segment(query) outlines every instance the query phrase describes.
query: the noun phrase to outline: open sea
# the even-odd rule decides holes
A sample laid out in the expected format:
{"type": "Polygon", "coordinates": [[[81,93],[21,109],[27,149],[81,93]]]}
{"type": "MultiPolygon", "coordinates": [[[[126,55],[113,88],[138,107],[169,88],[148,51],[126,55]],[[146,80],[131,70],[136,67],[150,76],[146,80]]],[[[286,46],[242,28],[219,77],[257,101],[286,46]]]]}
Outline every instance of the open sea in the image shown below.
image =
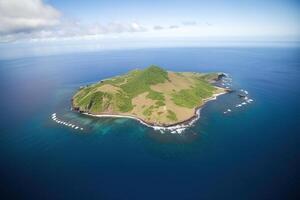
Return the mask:
{"type": "Polygon", "coordinates": [[[192,200],[213,199],[246,200],[259,199],[267,200],[299,199],[300,181],[299,171],[300,155],[300,48],[294,47],[258,48],[176,48],[104,51],[0,60],[0,112],[0,199],[56,200],[61,199],[139,200],[168,199],[192,200]],[[228,73],[232,79],[231,87],[235,92],[218,97],[217,100],[208,102],[201,110],[201,117],[196,123],[181,134],[161,133],[130,119],[93,118],[70,111],[70,99],[80,86],[123,73],[136,68],[144,68],[154,63],[171,71],[218,72],[228,73]],[[253,102],[237,107],[242,101],[237,95],[240,89],[247,90],[253,102]],[[50,118],[53,113],[61,120],[80,126],[77,130],[57,123],[50,118]],[[233,111],[224,114],[228,108],[233,111]]]}

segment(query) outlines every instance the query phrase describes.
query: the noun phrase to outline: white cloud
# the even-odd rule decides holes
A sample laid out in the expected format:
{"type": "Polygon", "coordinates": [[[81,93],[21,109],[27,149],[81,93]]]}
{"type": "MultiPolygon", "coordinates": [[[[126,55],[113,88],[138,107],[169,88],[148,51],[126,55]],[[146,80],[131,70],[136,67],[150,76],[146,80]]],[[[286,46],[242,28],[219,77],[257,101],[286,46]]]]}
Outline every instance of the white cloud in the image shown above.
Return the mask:
{"type": "Polygon", "coordinates": [[[84,38],[92,36],[125,33],[143,32],[148,30],[143,26],[136,22],[127,23],[123,22],[113,22],[105,24],[96,23],[92,24],[85,24],[69,19],[62,18],[61,13],[54,8],[40,0],[0,0],[0,42],[8,42],[30,40],[45,40],[68,39],[72,38],[77,39],[84,38]]]}
{"type": "Polygon", "coordinates": [[[163,30],[164,28],[164,27],[157,25],[152,28],[155,30],[163,30]]]}
{"type": "Polygon", "coordinates": [[[9,42],[19,40],[29,40],[44,39],[49,40],[61,38],[63,39],[68,38],[75,38],[97,35],[102,35],[118,33],[123,33],[142,32],[147,30],[145,27],[136,22],[127,23],[113,22],[104,25],[99,23],[91,24],[82,24],[79,22],[68,19],[62,18],[62,14],[56,9],[42,0],[0,0],[0,42],[9,42]]]}
{"type": "Polygon", "coordinates": [[[178,29],[180,27],[177,25],[171,25],[170,24],[169,29],[178,29]]]}
{"type": "Polygon", "coordinates": [[[55,39],[79,39],[83,38],[99,36],[110,35],[125,33],[143,32],[148,30],[145,27],[136,22],[128,23],[112,22],[104,25],[99,23],[91,24],[83,24],[79,22],[71,21],[66,21],[61,23],[61,25],[53,29],[49,30],[45,30],[36,32],[31,34],[32,39],[52,40],[55,39]]]}
{"type": "MultiPolygon", "coordinates": [[[[44,41],[63,40],[69,40],[73,39],[76,40],[92,38],[115,37],[120,37],[132,35],[134,36],[141,35],[158,37],[158,36],[178,34],[181,32],[168,32],[168,30],[172,31],[174,29],[180,29],[180,27],[176,25],[171,26],[151,25],[145,26],[137,22],[119,22],[117,21],[104,24],[100,22],[91,24],[82,23],[74,20],[65,18],[59,11],[44,0],[0,0],[0,42],[29,41],[36,41],[40,40],[44,41]]],[[[186,26],[193,26],[197,23],[193,21],[187,21],[182,23],[186,26]]],[[[186,36],[186,30],[183,35],[186,36]]]]}
{"type": "MultiPolygon", "coordinates": [[[[98,30],[98,34],[105,33],[115,33],[132,32],[142,32],[148,30],[137,22],[127,23],[113,22],[103,26],[99,26],[98,24],[98,30]]],[[[93,28],[93,26],[97,26],[97,25],[92,25],[91,28],[93,28]]]]}
{"type": "Polygon", "coordinates": [[[185,21],[181,23],[185,26],[196,26],[197,24],[197,22],[193,21],[185,21]]]}
{"type": "Polygon", "coordinates": [[[8,34],[24,32],[29,32],[43,29],[54,26],[59,24],[61,15],[60,12],[51,6],[45,3],[41,0],[0,0],[0,34],[8,34]]]}

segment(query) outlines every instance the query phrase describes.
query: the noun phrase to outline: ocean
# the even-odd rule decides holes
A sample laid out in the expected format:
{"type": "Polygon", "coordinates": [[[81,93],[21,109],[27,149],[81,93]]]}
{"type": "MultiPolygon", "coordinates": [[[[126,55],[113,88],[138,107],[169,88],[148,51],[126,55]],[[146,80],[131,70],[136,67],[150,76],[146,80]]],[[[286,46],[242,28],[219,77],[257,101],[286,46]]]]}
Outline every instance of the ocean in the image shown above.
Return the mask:
{"type": "Polygon", "coordinates": [[[1,99],[0,104],[0,191],[1,199],[99,199],[103,200],[118,199],[185,199],[228,199],[232,200],[263,199],[295,199],[299,195],[300,121],[299,87],[300,75],[300,48],[296,47],[257,48],[253,47],[208,48],[177,48],[117,50],[5,59],[0,60],[1,99]],[[235,92],[220,96],[214,101],[208,102],[201,110],[200,119],[181,134],[156,131],[132,119],[95,118],[81,115],[70,110],[70,99],[80,86],[88,84],[138,68],[144,68],[154,63],[170,71],[227,72],[232,79],[231,87],[235,92]],[[242,101],[237,95],[241,89],[247,91],[253,102],[237,107],[242,101]],[[71,122],[84,130],[71,128],[57,123],[50,118],[54,112],[60,120],[71,122]],[[224,114],[227,109],[233,110],[224,114]]]}

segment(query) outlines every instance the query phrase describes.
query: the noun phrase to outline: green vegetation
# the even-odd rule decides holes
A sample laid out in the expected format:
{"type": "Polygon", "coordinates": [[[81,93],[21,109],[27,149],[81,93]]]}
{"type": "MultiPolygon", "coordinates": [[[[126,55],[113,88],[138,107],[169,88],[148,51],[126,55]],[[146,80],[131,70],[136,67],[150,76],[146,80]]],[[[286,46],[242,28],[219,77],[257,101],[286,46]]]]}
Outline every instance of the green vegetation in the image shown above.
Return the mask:
{"type": "Polygon", "coordinates": [[[163,94],[162,93],[151,90],[149,90],[149,92],[147,96],[146,97],[151,99],[154,100],[164,101],[165,99],[163,94]]]}
{"type": "Polygon", "coordinates": [[[112,97],[110,94],[98,91],[94,93],[92,93],[90,94],[81,99],[78,103],[79,106],[83,107],[83,110],[91,110],[92,112],[97,111],[102,111],[108,107],[112,97]]]}
{"type": "Polygon", "coordinates": [[[144,110],[143,113],[144,116],[150,116],[152,114],[154,107],[152,104],[151,106],[144,110]]]}
{"type": "Polygon", "coordinates": [[[85,111],[89,111],[98,113],[102,111],[109,106],[103,104],[103,95],[110,99],[108,104],[112,102],[115,110],[122,112],[128,112],[133,109],[132,98],[144,92],[149,91],[147,97],[151,99],[161,101],[157,104],[162,106],[164,99],[163,94],[150,89],[150,85],[160,83],[162,83],[168,79],[168,75],[166,71],[156,66],[151,66],[143,70],[134,70],[123,76],[118,76],[112,79],[108,79],[103,81],[86,87],[81,89],[74,97],[74,102],[81,110],[85,111]],[[107,92],[98,92],[97,88],[104,85],[112,85],[121,88],[123,92],[119,92],[115,94],[110,94],[107,92]]]}
{"type": "Polygon", "coordinates": [[[119,76],[113,79],[110,79],[103,81],[103,83],[108,84],[115,85],[115,86],[119,84],[124,83],[126,79],[126,77],[119,76]]]}
{"type": "Polygon", "coordinates": [[[214,87],[204,81],[200,79],[198,79],[197,82],[193,88],[189,89],[185,89],[181,90],[178,92],[174,92],[172,95],[172,99],[173,101],[176,105],[185,107],[190,108],[196,107],[202,104],[202,99],[210,97],[215,89],[214,87]]]}
{"type": "Polygon", "coordinates": [[[166,71],[156,66],[151,66],[143,70],[135,71],[135,73],[133,73],[131,77],[129,77],[126,83],[121,85],[120,87],[131,97],[133,97],[137,96],[137,95],[147,91],[151,91],[150,89],[150,85],[158,84],[159,83],[163,83],[168,79],[168,75],[166,71]]]}
{"type": "Polygon", "coordinates": [[[205,75],[201,76],[201,79],[208,81],[215,80],[218,78],[218,73],[209,73],[207,74],[203,74],[205,75]]]}
{"type": "Polygon", "coordinates": [[[142,70],[139,69],[133,70],[125,74],[101,81],[81,88],[73,97],[73,107],[80,111],[87,112],[93,114],[109,113],[114,114],[123,114],[136,116],[146,121],[165,124],[186,120],[188,114],[194,115],[194,109],[202,104],[203,99],[210,97],[216,92],[216,88],[210,83],[217,77],[217,73],[209,74],[204,74],[189,72],[169,72],[157,66],[153,65],[142,70]],[[178,111],[175,114],[174,110],[178,111]]]}
{"type": "Polygon", "coordinates": [[[133,108],[132,102],[130,98],[123,93],[118,93],[115,95],[115,99],[118,110],[122,112],[127,112],[132,110],[133,108]]]}
{"type": "Polygon", "coordinates": [[[156,101],[155,103],[156,107],[166,106],[164,105],[166,105],[164,101],[156,101]]]}
{"type": "Polygon", "coordinates": [[[168,113],[167,118],[171,120],[172,121],[176,121],[177,120],[177,116],[176,115],[173,111],[169,110],[168,109],[168,113]]]}
{"type": "Polygon", "coordinates": [[[172,99],[176,105],[185,107],[189,108],[192,108],[196,106],[201,103],[201,99],[199,98],[194,94],[192,89],[185,89],[187,90],[182,90],[179,92],[175,93],[172,95],[172,99]]]}

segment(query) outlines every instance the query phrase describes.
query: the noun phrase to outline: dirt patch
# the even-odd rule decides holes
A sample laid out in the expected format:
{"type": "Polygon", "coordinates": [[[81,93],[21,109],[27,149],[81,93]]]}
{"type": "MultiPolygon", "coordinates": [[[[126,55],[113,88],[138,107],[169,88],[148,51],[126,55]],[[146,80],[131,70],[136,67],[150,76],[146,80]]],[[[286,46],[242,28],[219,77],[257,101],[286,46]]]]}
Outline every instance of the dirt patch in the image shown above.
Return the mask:
{"type": "Polygon", "coordinates": [[[166,81],[165,83],[162,83],[154,85],[151,86],[151,89],[155,91],[164,93],[164,94],[168,93],[169,94],[175,91],[179,91],[183,89],[188,89],[193,85],[193,81],[185,76],[179,75],[176,73],[172,72],[168,72],[168,77],[170,81],[166,81]]]}

